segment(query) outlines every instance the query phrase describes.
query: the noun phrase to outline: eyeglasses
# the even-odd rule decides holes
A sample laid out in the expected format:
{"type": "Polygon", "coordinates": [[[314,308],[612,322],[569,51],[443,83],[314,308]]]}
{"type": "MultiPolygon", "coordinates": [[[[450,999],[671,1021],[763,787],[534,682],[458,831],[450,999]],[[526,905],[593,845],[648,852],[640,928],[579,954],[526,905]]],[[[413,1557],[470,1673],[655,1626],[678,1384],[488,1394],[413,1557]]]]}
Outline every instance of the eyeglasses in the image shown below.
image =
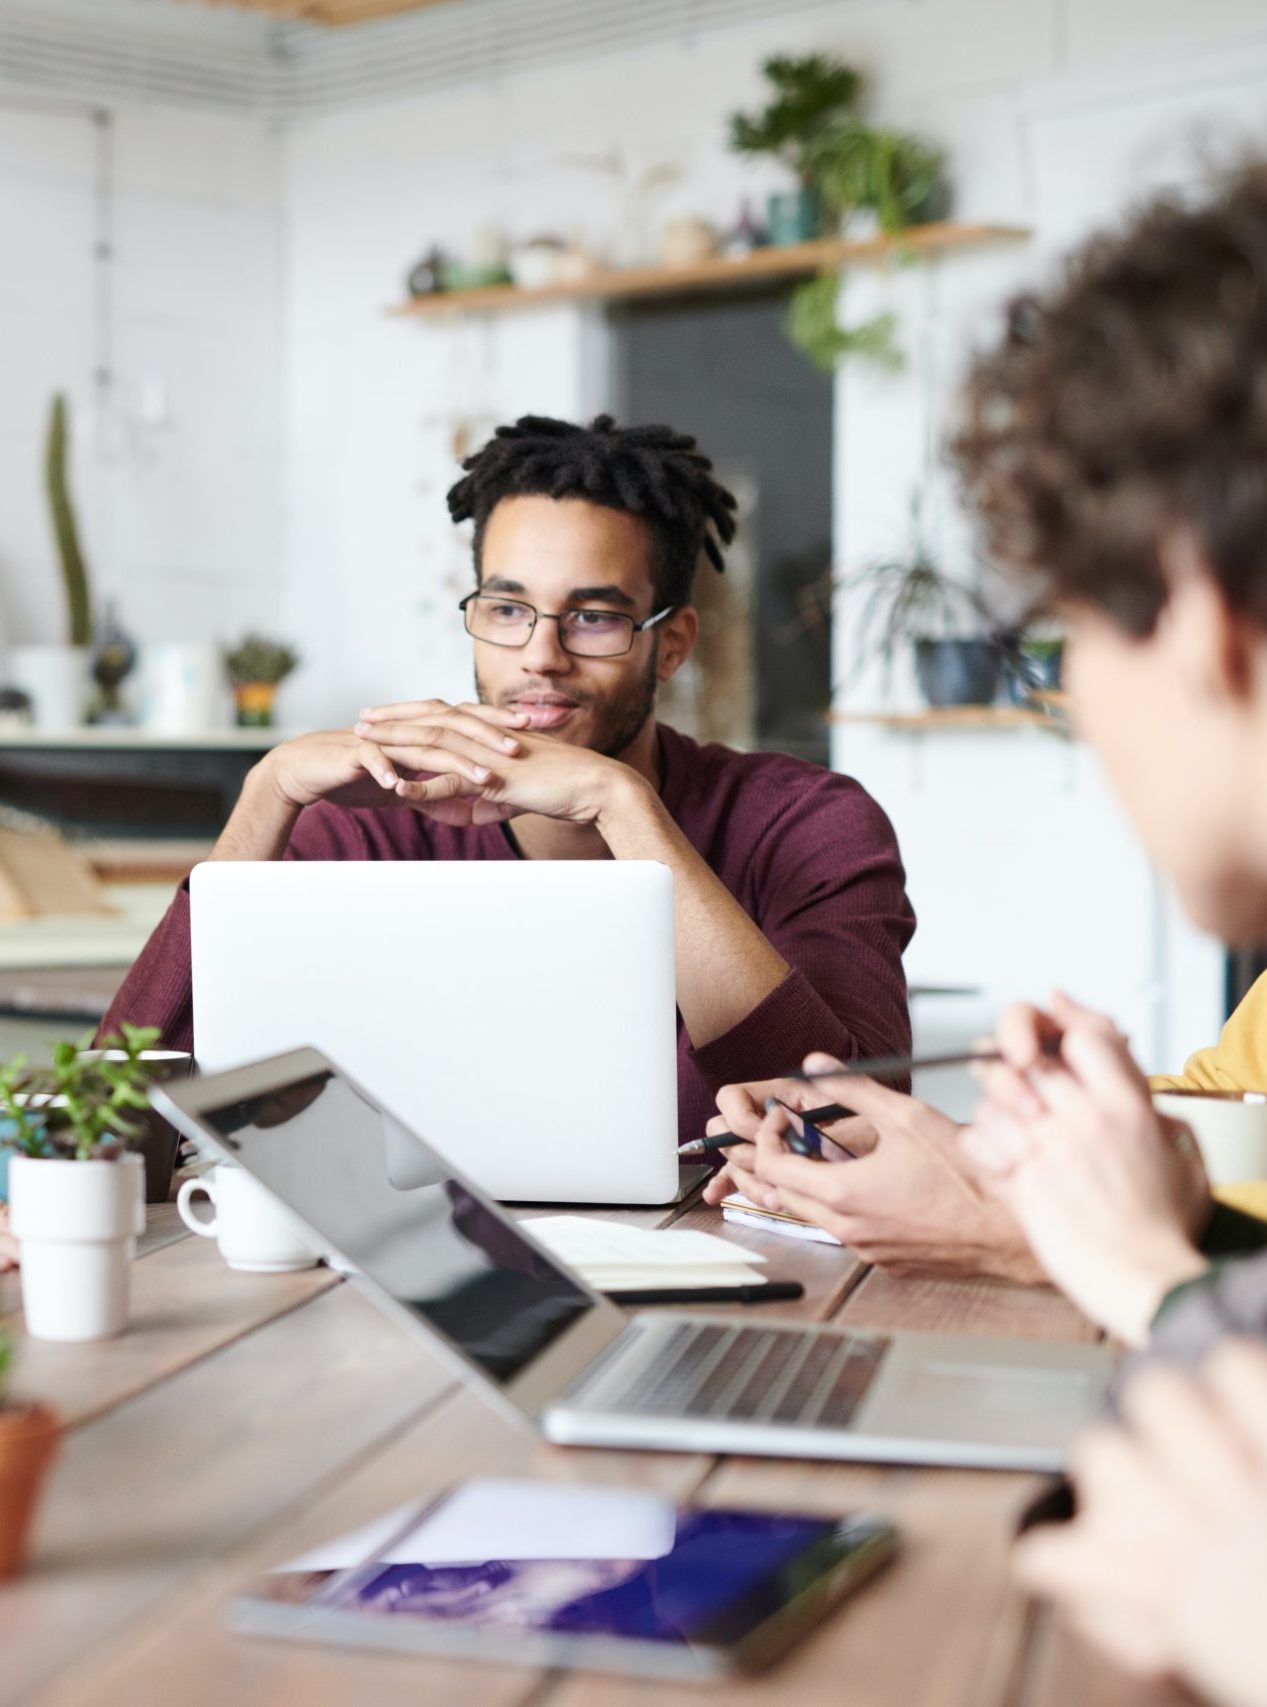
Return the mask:
{"type": "Polygon", "coordinates": [[[668,606],[639,623],[626,614],[603,609],[580,608],[559,613],[543,613],[528,603],[474,592],[460,602],[467,632],[480,641],[512,648],[526,647],[539,620],[555,621],[561,647],[575,656],[614,657],[629,653],[636,635],[657,625],[677,607],[668,606]]]}

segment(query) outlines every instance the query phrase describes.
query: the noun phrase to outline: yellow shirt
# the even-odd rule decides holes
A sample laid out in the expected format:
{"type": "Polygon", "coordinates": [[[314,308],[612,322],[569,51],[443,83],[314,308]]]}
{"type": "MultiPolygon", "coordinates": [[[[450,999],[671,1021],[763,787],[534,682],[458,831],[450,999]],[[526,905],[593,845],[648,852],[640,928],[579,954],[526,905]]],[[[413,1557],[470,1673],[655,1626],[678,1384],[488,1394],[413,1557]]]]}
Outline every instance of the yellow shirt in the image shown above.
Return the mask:
{"type": "MultiPolygon", "coordinates": [[[[1153,1090],[1267,1091],[1267,972],[1259,977],[1226,1022],[1217,1044],[1197,1051],[1189,1058],[1181,1075],[1151,1077],[1153,1090]]],[[[1267,1220],[1267,1182],[1255,1181],[1221,1187],[1213,1194],[1233,1207],[1267,1220]]]]}
{"type": "Polygon", "coordinates": [[[1154,1090],[1186,1090],[1267,1091],[1267,972],[1256,981],[1225,1024],[1217,1044],[1197,1051],[1188,1060],[1181,1075],[1174,1076],[1155,1075],[1150,1082],[1154,1090]]]}

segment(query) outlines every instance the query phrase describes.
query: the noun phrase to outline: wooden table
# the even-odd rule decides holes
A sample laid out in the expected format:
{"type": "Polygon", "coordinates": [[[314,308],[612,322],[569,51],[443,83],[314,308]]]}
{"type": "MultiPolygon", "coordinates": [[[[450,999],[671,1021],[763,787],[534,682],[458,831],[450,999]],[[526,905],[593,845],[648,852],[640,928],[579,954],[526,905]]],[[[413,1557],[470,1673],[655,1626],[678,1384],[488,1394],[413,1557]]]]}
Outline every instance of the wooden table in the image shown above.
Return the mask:
{"type": "MultiPolygon", "coordinates": [[[[642,1485],[674,1496],[830,1511],[864,1506],[894,1515],[904,1534],[903,1555],[764,1678],[712,1691],[730,1703],[846,1703],[853,1707],[1156,1707],[1177,1697],[1134,1686],[1096,1660],[1012,1589],[1007,1560],[1012,1521],[1038,1481],[1022,1474],[570,1449],[545,1446],[504,1420],[326,1268],[285,1276],[250,1276],[225,1269],[212,1242],[186,1236],[170,1205],[154,1210],[134,1275],[133,1329],[119,1340],[84,1346],[19,1345],[16,1391],[56,1402],[74,1426],[41,1508],[30,1575],[0,1591],[0,1701],[29,1707],[126,1706],[410,1707],[685,1707],[702,1699],[700,1688],[247,1640],[225,1629],[226,1600],[265,1568],[396,1506],[469,1474],[522,1473],[553,1480],[642,1485]]],[[[766,1250],[777,1272],[805,1282],[805,1300],[767,1312],[879,1328],[903,1327],[1077,1341],[1093,1332],[1055,1293],[993,1283],[898,1280],[870,1270],[843,1251],[731,1227],[736,1242],[766,1250]]],[[[715,1212],[698,1207],[630,1216],[642,1224],[717,1225],[715,1212]]],[[[0,1315],[18,1329],[16,1280],[0,1278],[0,1315]]]]}

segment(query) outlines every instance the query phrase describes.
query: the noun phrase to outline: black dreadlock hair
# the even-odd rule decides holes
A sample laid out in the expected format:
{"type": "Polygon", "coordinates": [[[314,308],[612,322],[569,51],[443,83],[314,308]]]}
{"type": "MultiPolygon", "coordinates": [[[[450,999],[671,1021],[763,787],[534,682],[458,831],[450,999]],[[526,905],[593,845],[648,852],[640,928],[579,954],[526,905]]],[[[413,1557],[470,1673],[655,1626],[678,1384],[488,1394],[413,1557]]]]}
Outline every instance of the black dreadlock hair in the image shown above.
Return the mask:
{"type": "Polygon", "coordinates": [[[652,571],[659,604],[689,604],[694,573],[701,549],[718,572],[724,571],[723,549],[734,537],[736,499],[711,476],[711,460],[696,448],[695,438],[664,425],[618,427],[610,414],[597,416],[588,427],[557,419],[529,415],[497,428],[494,437],[461,464],[466,474],[447,492],[449,509],[454,522],[475,518],[474,553],[478,573],[486,522],[499,500],[514,495],[543,495],[556,499],[577,498],[639,516],[646,522],[653,538],[652,571]]]}

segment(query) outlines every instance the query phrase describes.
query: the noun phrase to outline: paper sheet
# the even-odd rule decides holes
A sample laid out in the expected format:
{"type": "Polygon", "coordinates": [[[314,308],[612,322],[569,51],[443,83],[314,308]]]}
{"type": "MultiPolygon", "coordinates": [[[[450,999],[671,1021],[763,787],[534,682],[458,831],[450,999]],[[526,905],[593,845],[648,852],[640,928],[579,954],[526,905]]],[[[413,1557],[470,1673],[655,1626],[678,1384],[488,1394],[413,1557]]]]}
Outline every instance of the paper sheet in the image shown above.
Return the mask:
{"type": "Polygon", "coordinates": [[[825,1229],[781,1212],[770,1212],[753,1203],[740,1193],[735,1193],[722,1200],[723,1219],[728,1222],[810,1242],[818,1242],[840,1247],[842,1242],[825,1229]]]}
{"type": "MultiPolygon", "coordinates": [[[[765,1257],[711,1233],[684,1229],[645,1229],[568,1214],[527,1218],[520,1223],[554,1255],[580,1272],[593,1285],[595,1272],[636,1270],[651,1284],[690,1284],[665,1278],[668,1271],[701,1270],[700,1284],[731,1284],[717,1277],[719,1270],[764,1263],[765,1257]]],[[[626,1280],[621,1284],[634,1285],[640,1281],[626,1280]]],[[[760,1279],[747,1274],[744,1279],[760,1279]]]]}
{"type": "Polygon", "coordinates": [[[673,1548],[676,1530],[675,1505],[655,1494],[632,1489],[530,1482],[507,1478],[481,1478],[461,1485],[428,1516],[422,1516],[429,1501],[407,1505],[278,1567],[282,1573],[349,1568],[377,1555],[382,1563],[457,1565],[528,1559],[654,1559],[666,1556],[673,1548]],[[387,1542],[408,1522],[412,1511],[422,1519],[390,1547],[387,1542]]]}

